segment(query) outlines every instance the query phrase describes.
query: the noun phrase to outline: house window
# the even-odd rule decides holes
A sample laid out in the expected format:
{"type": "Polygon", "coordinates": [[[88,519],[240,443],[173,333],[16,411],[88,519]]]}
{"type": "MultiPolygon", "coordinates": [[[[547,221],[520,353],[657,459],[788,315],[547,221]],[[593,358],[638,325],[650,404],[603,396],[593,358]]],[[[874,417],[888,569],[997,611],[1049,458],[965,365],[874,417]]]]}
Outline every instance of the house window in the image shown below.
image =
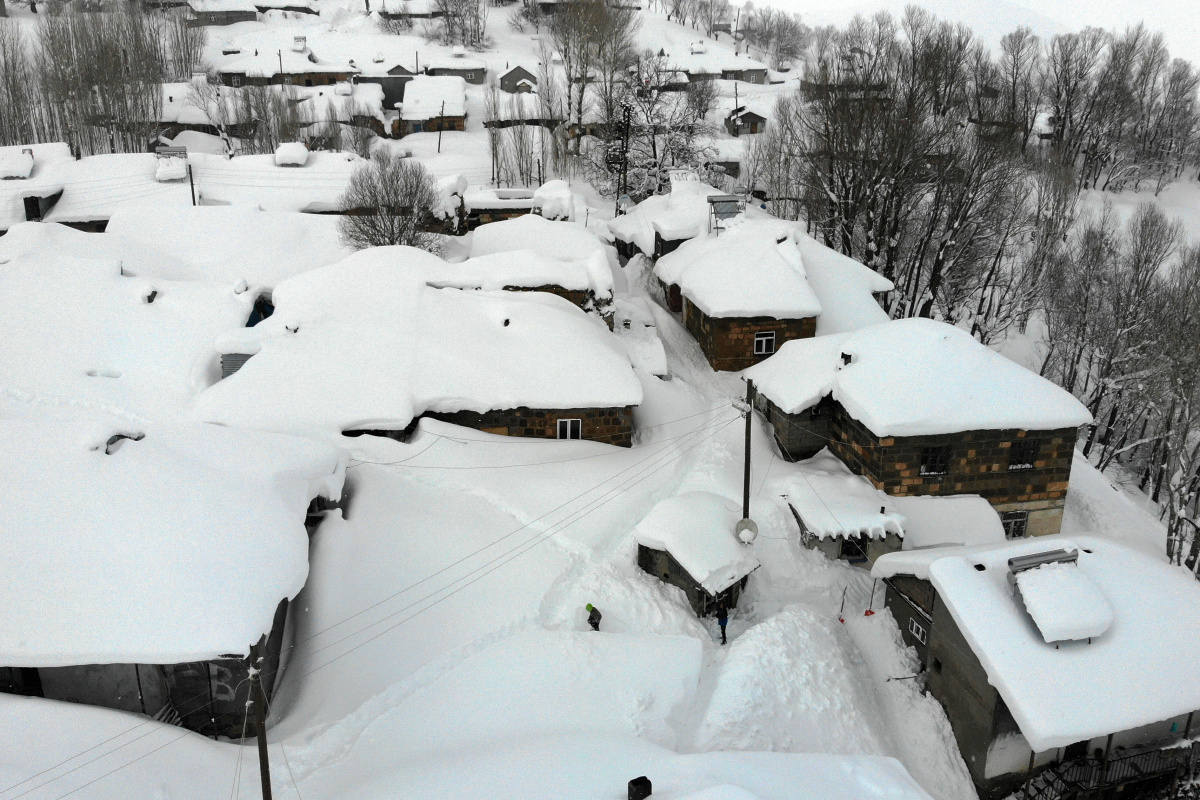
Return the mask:
{"type": "Polygon", "coordinates": [[[1021,439],[1011,443],[1008,470],[1022,470],[1033,469],[1039,450],[1039,444],[1036,440],[1021,439]]]}
{"type": "Polygon", "coordinates": [[[242,84],[242,76],[238,75],[233,75],[231,81],[231,85],[235,87],[240,87],[242,84]]]}
{"type": "Polygon", "coordinates": [[[1001,514],[1001,520],[1005,533],[1007,539],[1015,539],[1027,537],[1028,511],[1010,511],[1001,514]]]}
{"type": "Polygon", "coordinates": [[[925,476],[944,475],[949,472],[950,446],[923,447],[921,452],[920,475],[925,476]]]}
{"type": "Polygon", "coordinates": [[[754,355],[769,355],[775,353],[775,332],[761,332],[755,333],[754,344],[754,355]]]}
{"type": "Polygon", "coordinates": [[[559,419],[557,422],[557,439],[570,439],[577,440],[582,438],[581,433],[581,419],[559,419]]]}
{"type": "Polygon", "coordinates": [[[862,563],[868,560],[865,541],[861,536],[844,537],[841,553],[841,558],[852,563],[862,563]]]}
{"type": "Polygon", "coordinates": [[[942,673],[942,663],[939,659],[935,658],[932,661],[932,671],[936,673],[942,673]]]}
{"type": "Polygon", "coordinates": [[[926,629],[914,618],[910,618],[908,628],[913,637],[922,644],[926,644],[926,629]]]}

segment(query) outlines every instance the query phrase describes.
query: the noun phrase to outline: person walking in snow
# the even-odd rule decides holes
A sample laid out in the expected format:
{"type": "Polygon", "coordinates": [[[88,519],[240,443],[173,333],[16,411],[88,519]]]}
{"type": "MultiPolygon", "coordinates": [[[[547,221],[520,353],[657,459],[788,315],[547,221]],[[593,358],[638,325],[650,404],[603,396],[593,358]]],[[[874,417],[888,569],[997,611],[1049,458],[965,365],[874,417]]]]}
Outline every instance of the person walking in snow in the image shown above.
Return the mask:
{"type": "Polygon", "coordinates": [[[587,620],[593,631],[599,631],[599,627],[602,616],[600,611],[590,603],[586,605],[586,609],[589,613],[587,620]]]}
{"type": "Polygon", "coordinates": [[[717,621],[720,627],[721,633],[721,645],[727,645],[726,627],[728,620],[728,613],[724,598],[718,601],[716,612],[717,621]]]}

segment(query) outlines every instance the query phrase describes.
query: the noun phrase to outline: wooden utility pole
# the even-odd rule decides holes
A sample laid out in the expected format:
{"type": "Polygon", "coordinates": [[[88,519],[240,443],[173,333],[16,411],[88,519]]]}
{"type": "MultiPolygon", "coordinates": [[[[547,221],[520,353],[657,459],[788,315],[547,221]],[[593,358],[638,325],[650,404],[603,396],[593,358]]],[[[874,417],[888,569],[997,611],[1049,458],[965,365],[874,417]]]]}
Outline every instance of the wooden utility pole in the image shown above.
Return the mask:
{"type": "Polygon", "coordinates": [[[188,163],[187,170],[191,193],[192,205],[197,206],[193,177],[192,166],[188,163]]]}
{"type": "Polygon", "coordinates": [[[265,711],[266,701],[261,679],[264,660],[261,655],[260,647],[256,644],[251,650],[250,687],[251,697],[254,709],[255,722],[263,800],[272,800],[269,759],[265,729],[265,711]]]}
{"type": "Polygon", "coordinates": [[[441,150],[442,134],[442,129],[444,126],[444,111],[445,101],[442,101],[439,114],[438,133],[438,144],[437,151],[440,155],[441,150]]]}
{"type": "Polygon", "coordinates": [[[750,495],[751,473],[751,440],[753,416],[753,405],[755,397],[755,388],[752,380],[746,379],[746,416],[744,458],[744,482],[743,505],[743,520],[750,520],[750,495]]]}

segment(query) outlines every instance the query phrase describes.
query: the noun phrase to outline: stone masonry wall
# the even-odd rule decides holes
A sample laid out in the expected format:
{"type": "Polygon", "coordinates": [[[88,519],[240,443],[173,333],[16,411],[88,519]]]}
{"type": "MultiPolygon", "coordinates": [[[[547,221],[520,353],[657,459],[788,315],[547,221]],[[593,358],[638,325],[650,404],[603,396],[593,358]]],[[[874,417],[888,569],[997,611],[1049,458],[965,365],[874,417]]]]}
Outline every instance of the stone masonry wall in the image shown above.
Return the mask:
{"type": "Polygon", "coordinates": [[[816,318],[786,319],[776,319],[769,317],[747,317],[716,318],[707,316],[685,297],[684,302],[684,321],[688,330],[697,341],[714,370],[725,371],[741,371],[767,358],[770,354],[755,356],[754,351],[754,333],[772,331],[776,333],[775,352],[786,342],[794,339],[809,338],[815,336],[816,318]]]}
{"type": "Polygon", "coordinates": [[[1059,532],[1071,468],[1076,432],[1073,428],[1046,431],[984,430],[928,436],[879,438],[835,403],[831,421],[831,448],[854,472],[869,478],[876,487],[893,496],[980,494],[999,512],[1023,510],[1029,512],[1028,533],[1033,536],[1059,532]],[[922,448],[949,446],[949,470],[943,475],[920,475],[922,448]],[[1037,452],[1031,469],[1009,470],[1009,455],[1013,442],[1037,440],[1037,452]]]}
{"type": "Polygon", "coordinates": [[[425,416],[454,424],[477,429],[485,432],[503,435],[550,439],[557,439],[557,420],[562,419],[580,419],[582,438],[625,447],[631,446],[633,429],[633,406],[620,407],[571,409],[533,409],[525,407],[490,411],[482,413],[466,411],[447,413],[428,412],[425,416]]]}

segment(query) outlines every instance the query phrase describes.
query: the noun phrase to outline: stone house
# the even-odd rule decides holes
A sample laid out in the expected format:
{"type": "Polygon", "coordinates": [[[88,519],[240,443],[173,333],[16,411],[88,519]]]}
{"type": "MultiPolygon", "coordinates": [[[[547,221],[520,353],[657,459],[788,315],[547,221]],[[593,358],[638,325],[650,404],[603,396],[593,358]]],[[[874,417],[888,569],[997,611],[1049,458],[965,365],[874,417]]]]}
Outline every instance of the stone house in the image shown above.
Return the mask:
{"type": "Polygon", "coordinates": [[[292,48],[273,51],[256,49],[233,58],[223,64],[218,71],[222,84],[233,87],[277,85],[306,86],[324,86],[350,80],[361,71],[350,63],[333,62],[320,60],[307,45],[305,36],[295,36],[292,48]]]}
{"type": "Polygon", "coordinates": [[[458,45],[449,58],[436,58],[428,61],[425,67],[425,74],[432,76],[454,76],[462,78],[467,83],[478,85],[485,82],[487,73],[486,64],[481,60],[467,57],[465,49],[458,45]]]}
{"type": "Polygon", "coordinates": [[[637,544],[637,564],[644,571],[682,590],[695,613],[701,617],[712,615],[721,602],[728,609],[735,608],[750,574],[760,566],[752,546],[737,540],[734,531],[741,514],[738,504],[720,496],[706,492],[691,492],[659,502],[634,528],[633,537],[637,544]]]}
{"type": "Polygon", "coordinates": [[[892,497],[977,494],[987,499],[1000,515],[1009,538],[1057,533],[1060,528],[1078,427],[1091,421],[1087,410],[1065,391],[974,341],[968,334],[944,323],[910,318],[786,346],[778,356],[746,373],[758,386],[757,406],[773,429],[781,451],[790,459],[808,458],[826,446],[852,470],[892,497]]]}
{"type": "Polygon", "coordinates": [[[669,310],[682,312],[683,322],[715,370],[740,371],[770,357],[787,341],[814,337],[821,304],[807,282],[791,225],[773,221],[743,221],[722,233],[712,233],[689,241],[656,262],[654,269],[669,310]]]}
{"type": "Polygon", "coordinates": [[[1100,538],[1013,541],[986,546],[937,548],[884,555],[877,560],[871,574],[886,584],[886,603],[906,644],[916,651],[926,692],[942,705],[980,800],[998,800],[1015,792],[1030,797],[1083,798],[1140,798],[1171,791],[1200,754],[1200,746],[1187,742],[1200,725],[1200,634],[1193,622],[1200,611],[1200,588],[1192,578],[1160,561],[1100,538]]]}
{"type": "Polygon", "coordinates": [[[247,21],[257,21],[258,13],[254,4],[249,0],[188,0],[187,4],[190,9],[191,13],[187,23],[188,27],[200,27],[229,25],[247,21]]]}
{"type": "Polygon", "coordinates": [[[465,131],[466,97],[464,80],[457,76],[441,76],[417,75],[405,86],[404,97],[393,135],[402,136],[421,132],[444,131],[465,131]]]}
{"type": "Polygon", "coordinates": [[[341,492],[345,465],[339,450],[307,439],[197,425],[161,426],[147,433],[115,419],[62,417],[52,419],[12,419],[0,423],[0,442],[23,453],[22,464],[0,465],[0,477],[23,513],[9,520],[0,536],[7,558],[0,567],[4,607],[23,611],[9,619],[0,635],[0,691],[112,708],[171,722],[209,736],[241,737],[246,722],[250,667],[261,657],[264,693],[270,698],[284,647],[288,605],[307,575],[308,536],[341,492]],[[233,562],[254,566],[236,575],[223,568],[233,562]],[[30,598],[51,596],[70,598],[57,603],[30,602],[30,598]],[[31,571],[20,566],[35,561],[47,568],[31,571]],[[233,477],[227,472],[230,459],[241,466],[233,477]]]}

